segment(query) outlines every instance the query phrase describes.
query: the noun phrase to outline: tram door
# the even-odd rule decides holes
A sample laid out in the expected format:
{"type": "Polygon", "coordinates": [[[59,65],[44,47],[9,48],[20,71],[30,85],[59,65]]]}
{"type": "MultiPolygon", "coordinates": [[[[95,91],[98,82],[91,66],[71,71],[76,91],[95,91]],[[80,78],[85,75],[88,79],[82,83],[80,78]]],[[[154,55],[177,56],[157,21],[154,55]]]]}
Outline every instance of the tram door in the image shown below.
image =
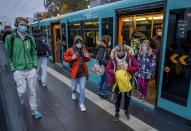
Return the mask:
{"type": "Polygon", "coordinates": [[[159,89],[158,102],[157,106],[184,118],[191,120],[191,0],[182,0],[180,3],[180,0],[167,0],[166,9],[166,14],[164,31],[163,44],[162,59],[160,73],[161,71],[160,78],[159,89]]]}
{"type": "Polygon", "coordinates": [[[62,47],[60,33],[60,25],[58,24],[54,24],[53,27],[53,38],[52,36],[53,40],[53,51],[54,63],[62,63],[62,54],[61,56],[62,52],[62,47]]]}

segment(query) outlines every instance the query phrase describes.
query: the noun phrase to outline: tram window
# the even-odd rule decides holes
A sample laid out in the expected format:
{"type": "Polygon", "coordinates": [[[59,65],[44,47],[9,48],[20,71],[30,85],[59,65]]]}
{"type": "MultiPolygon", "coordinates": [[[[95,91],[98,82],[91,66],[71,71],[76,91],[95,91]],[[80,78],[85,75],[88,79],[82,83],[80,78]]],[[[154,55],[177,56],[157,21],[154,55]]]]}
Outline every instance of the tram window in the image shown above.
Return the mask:
{"type": "Polygon", "coordinates": [[[91,21],[85,21],[84,24],[84,29],[89,29],[98,28],[98,20],[93,20],[91,21]]]}
{"type": "Polygon", "coordinates": [[[178,104],[185,106],[187,106],[188,93],[189,91],[191,75],[191,45],[190,43],[191,39],[191,8],[188,8],[184,9],[170,10],[169,20],[167,40],[166,54],[165,59],[165,64],[163,77],[162,92],[162,97],[178,104]]]}
{"type": "MultiPolygon", "coordinates": [[[[102,36],[107,35],[111,36],[112,37],[113,37],[113,19],[111,16],[110,18],[106,18],[102,19],[102,36]]],[[[113,40],[114,39],[112,39],[112,40],[113,40]]]]}
{"type": "Polygon", "coordinates": [[[84,22],[83,35],[84,43],[89,52],[91,56],[92,57],[96,57],[94,56],[95,52],[96,43],[98,43],[98,20],[96,19],[97,20],[84,21],[83,24],[84,22]]]}
{"type": "Polygon", "coordinates": [[[68,36],[69,34],[68,39],[68,43],[69,41],[68,46],[69,48],[73,46],[74,41],[74,37],[77,35],[81,36],[80,26],[81,26],[80,22],[77,22],[73,23],[69,23],[68,26],[68,31],[69,29],[68,36]]]}

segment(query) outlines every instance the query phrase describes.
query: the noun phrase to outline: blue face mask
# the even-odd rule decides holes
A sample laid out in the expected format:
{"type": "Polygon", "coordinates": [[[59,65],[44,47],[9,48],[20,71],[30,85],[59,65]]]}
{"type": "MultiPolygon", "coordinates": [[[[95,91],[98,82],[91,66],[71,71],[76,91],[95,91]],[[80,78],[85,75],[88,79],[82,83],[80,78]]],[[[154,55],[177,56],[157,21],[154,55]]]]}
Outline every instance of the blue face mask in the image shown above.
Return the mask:
{"type": "Polygon", "coordinates": [[[76,47],[80,49],[81,47],[82,49],[82,44],[81,43],[77,43],[76,46],[76,47]]]}
{"type": "Polygon", "coordinates": [[[22,25],[19,25],[18,28],[19,32],[24,33],[27,31],[27,27],[22,25]]]}

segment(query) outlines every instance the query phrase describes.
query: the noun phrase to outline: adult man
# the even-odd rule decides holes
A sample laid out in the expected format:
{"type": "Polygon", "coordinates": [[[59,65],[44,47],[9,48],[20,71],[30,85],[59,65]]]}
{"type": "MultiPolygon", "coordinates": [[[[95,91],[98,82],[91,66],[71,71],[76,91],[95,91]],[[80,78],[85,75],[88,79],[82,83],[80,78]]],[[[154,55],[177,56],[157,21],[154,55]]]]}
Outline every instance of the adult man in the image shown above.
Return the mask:
{"type": "Polygon", "coordinates": [[[2,41],[5,43],[6,36],[12,33],[12,29],[10,25],[6,25],[5,27],[5,31],[2,35],[2,41]]]}
{"type": "Polygon", "coordinates": [[[156,29],[156,35],[152,38],[151,47],[152,48],[154,53],[156,53],[156,62],[155,77],[155,81],[157,84],[158,80],[159,66],[160,52],[162,41],[162,28],[160,27],[156,29]]]}
{"type": "Polygon", "coordinates": [[[30,107],[32,111],[32,114],[36,120],[41,118],[41,114],[40,113],[37,109],[36,96],[36,84],[37,76],[36,72],[37,64],[37,55],[35,43],[33,37],[28,34],[27,31],[27,26],[28,22],[27,19],[26,19],[22,17],[18,17],[15,21],[16,30],[10,35],[7,36],[5,42],[5,46],[8,56],[11,69],[13,73],[14,79],[16,83],[17,87],[18,94],[22,105],[24,102],[24,98],[27,93],[26,92],[26,91],[28,87],[30,92],[29,95],[29,101],[30,107]]]}
{"type": "Polygon", "coordinates": [[[46,58],[50,55],[51,51],[48,44],[45,36],[43,36],[42,30],[38,30],[40,31],[35,35],[36,45],[37,50],[38,62],[38,72],[37,70],[38,75],[38,79],[41,80],[41,83],[43,87],[46,87],[47,85],[47,64],[48,58],[46,58]]]}

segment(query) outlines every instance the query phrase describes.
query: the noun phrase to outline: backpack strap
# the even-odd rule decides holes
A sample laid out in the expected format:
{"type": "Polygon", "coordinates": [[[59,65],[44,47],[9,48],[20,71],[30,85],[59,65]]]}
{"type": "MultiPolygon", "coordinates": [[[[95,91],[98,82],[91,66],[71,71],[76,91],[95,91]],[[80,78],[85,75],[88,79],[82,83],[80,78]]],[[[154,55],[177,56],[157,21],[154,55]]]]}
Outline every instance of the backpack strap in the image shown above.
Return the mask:
{"type": "Polygon", "coordinates": [[[15,38],[14,33],[12,33],[10,34],[11,42],[11,56],[13,56],[13,47],[15,38]]]}

